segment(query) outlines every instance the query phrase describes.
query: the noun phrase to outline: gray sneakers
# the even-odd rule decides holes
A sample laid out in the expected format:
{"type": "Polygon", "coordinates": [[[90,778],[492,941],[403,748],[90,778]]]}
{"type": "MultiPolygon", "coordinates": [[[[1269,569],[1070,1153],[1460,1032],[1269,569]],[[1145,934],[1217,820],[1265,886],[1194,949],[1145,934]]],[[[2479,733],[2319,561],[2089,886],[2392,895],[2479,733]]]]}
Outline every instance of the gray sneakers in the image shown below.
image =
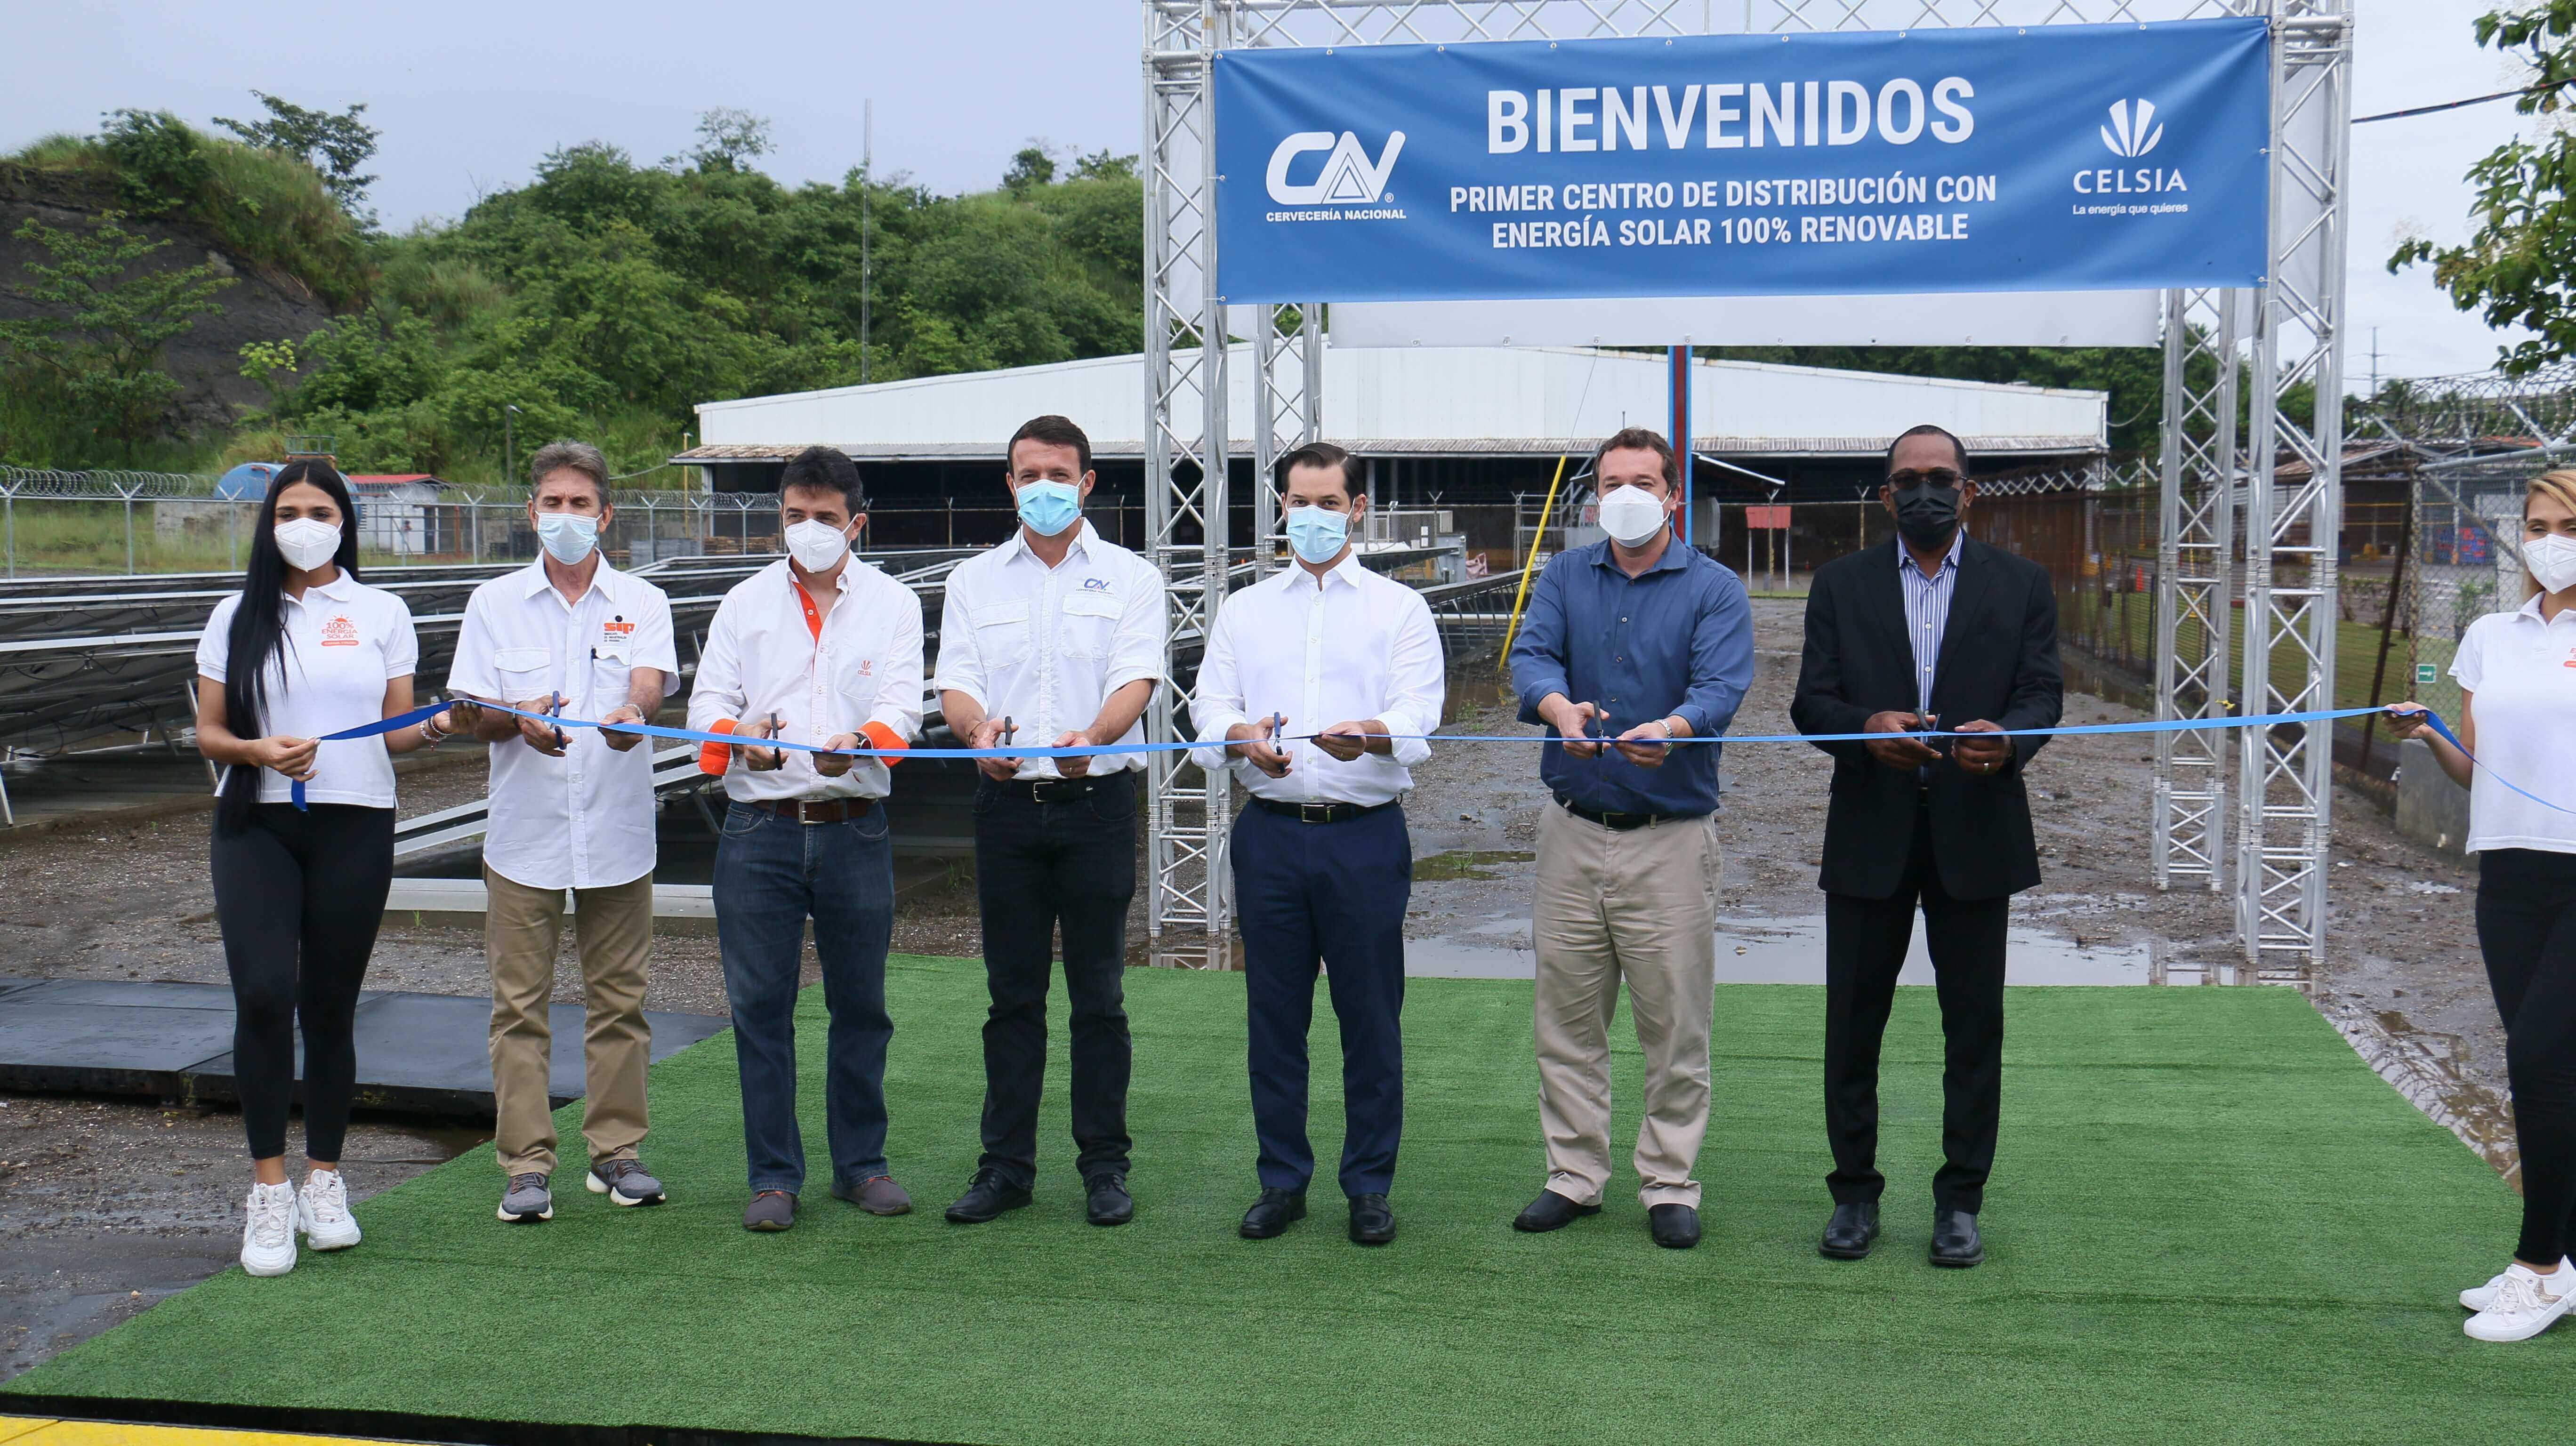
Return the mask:
{"type": "Polygon", "coordinates": [[[531,1172],[511,1176],[496,1214],[500,1221],[512,1223],[525,1223],[550,1220],[553,1212],[548,1175],[531,1172]]]}
{"type": "Polygon", "coordinates": [[[764,1232],[785,1231],[793,1226],[796,1206],[796,1195],[783,1191],[769,1190],[756,1193],[746,1207],[743,1216],[743,1228],[749,1231],[764,1232]]]}
{"type": "Polygon", "coordinates": [[[665,1199],[662,1184],[645,1170],[638,1160],[630,1157],[593,1165],[586,1174],[585,1183],[590,1193],[607,1195],[613,1205],[624,1207],[658,1205],[665,1199]]]}
{"type": "Polygon", "coordinates": [[[908,1193],[888,1176],[879,1175],[868,1178],[853,1187],[836,1180],[828,1187],[831,1195],[852,1204],[873,1215],[888,1216],[907,1214],[914,1208],[908,1193]]]}

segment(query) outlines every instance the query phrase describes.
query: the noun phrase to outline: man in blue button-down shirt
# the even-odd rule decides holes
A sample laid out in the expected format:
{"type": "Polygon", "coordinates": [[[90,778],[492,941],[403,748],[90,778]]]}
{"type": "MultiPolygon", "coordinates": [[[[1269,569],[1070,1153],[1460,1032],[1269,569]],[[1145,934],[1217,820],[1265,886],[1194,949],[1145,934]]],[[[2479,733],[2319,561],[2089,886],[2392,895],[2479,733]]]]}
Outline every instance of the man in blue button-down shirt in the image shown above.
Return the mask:
{"type": "Polygon", "coordinates": [[[1510,660],[1524,720],[1548,725],[1541,777],[1555,798],[1541,817],[1533,927],[1537,964],[1535,1025],[1549,1181],[1514,1223],[1522,1231],[1550,1231],[1598,1210],[1609,1177],[1610,1071],[1607,1025],[1624,980],[1648,1074],[1634,1160],[1655,1243],[1681,1249],[1698,1243],[1700,1184],[1691,1177],[1709,1113],[1720,743],[1671,748],[1669,739],[1719,736],[1729,725],[1754,674],[1749,600],[1737,575],[1680,542],[1672,521],[1680,502],[1678,462],[1662,435],[1632,427],[1603,442],[1591,466],[1607,541],[1566,551],[1541,574],[1510,660]]]}

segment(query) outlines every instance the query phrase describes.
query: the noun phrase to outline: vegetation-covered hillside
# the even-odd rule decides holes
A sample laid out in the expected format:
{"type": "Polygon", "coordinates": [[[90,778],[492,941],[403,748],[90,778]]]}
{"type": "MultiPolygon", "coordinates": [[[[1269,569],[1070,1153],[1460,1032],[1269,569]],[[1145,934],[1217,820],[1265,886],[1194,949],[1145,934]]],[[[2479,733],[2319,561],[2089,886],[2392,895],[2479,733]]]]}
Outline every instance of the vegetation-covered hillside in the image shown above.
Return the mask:
{"type": "MultiPolygon", "coordinates": [[[[996,191],[943,198],[898,177],[785,187],[755,168],[767,137],[756,117],[711,112],[693,154],[648,164],[598,142],[556,149],[526,185],[486,197],[461,219],[390,236],[374,232],[362,207],[366,146],[328,148],[362,123],[268,101],[275,121],[304,126],[254,142],[205,136],[168,117],[120,113],[98,137],[43,140],[4,163],[33,178],[76,182],[96,203],[185,225],[246,262],[295,276],[337,313],[325,327],[244,347],[236,365],[266,388],[268,402],[228,434],[138,437],[107,436],[68,415],[77,405],[0,322],[0,460],[56,467],[121,463],[139,453],[193,453],[195,466],[278,452],[286,434],[326,434],[351,470],[430,471],[464,482],[498,478],[507,406],[522,437],[592,436],[629,472],[660,462],[691,424],[691,404],[713,398],[846,384],[860,379],[864,204],[871,380],[1046,362],[1135,350],[1139,336],[1140,189],[1128,158],[1088,155],[1062,173],[1042,148],[1023,150],[996,191]]],[[[0,273],[0,287],[24,294],[29,280],[0,273]]],[[[155,256],[132,268],[170,267],[176,258],[155,256]]]]}

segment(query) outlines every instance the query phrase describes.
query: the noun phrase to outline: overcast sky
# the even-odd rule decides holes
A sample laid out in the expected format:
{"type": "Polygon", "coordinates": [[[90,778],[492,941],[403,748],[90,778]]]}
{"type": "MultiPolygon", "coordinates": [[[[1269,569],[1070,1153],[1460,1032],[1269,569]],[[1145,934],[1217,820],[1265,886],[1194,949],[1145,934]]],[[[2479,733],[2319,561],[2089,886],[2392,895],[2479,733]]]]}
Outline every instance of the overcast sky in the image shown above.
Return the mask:
{"type": "MultiPolygon", "coordinates": [[[[0,88],[0,151],[53,131],[91,132],[111,107],[166,108],[197,124],[257,114],[251,86],[322,108],[364,101],[383,135],[373,199],[389,227],[460,213],[481,193],[523,182],[541,155],[559,145],[604,138],[649,162],[687,149],[700,110],[741,106],[773,118],[780,150],[764,164],[783,181],[836,180],[860,158],[862,99],[875,99],[877,165],[945,193],[993,185],[1018,147],[1039,137],[1063,151],[1140,148],[1139,17],[1134,0],[822,0],[740,6],[636,0],[610,5],[547,0],[444,0],[438,4],[29,0],[8,19],[13,84],[0,88]]],[[[2373,325],[2387,376],[2483,369],[2495,356],[2496,334],[2451,308],[2420,267],[2392,278],[2383,263],[2402,233],[2454,243],[2467,235],[2465,168],[2523,125],[2505,102],[2358,129],[2348,368],[2356,392],[2366,386],[2373,325]]],[[[2500,58],[2473,46],[2469,23],[2496,0],[2361,0],[2355,115],[2465,97],[2520,83],[2500,58]]]]}

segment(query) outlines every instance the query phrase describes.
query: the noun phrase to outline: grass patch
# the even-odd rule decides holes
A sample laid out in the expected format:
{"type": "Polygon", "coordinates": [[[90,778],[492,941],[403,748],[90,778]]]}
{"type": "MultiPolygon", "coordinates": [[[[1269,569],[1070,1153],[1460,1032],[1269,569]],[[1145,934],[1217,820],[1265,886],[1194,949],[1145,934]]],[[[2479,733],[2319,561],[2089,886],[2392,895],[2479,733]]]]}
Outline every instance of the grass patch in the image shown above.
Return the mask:
{"type": "MultiPolygon", "coordinates": [[[[360,1206],[368,1243],[267,1282],[228,1272],[9,1383],[15,1392],[403,1411],[439,1416],[983,1442],[1521,1441],[1553,1433],[1632,1441],[2414,1441],[2535,1435],[2563,1415],[2567,1332],[2515,1350],[2466,1341],[2451,1294],[2491,1273],[2510,1246],[2516,1202],[2488,1168],[2379,1081],[2296,993],[2266,989],[2014,989],[2002,1153],[1986,1213],[1990,1263],[1958,1274],[1924,1264],[1939,1105],[1937,1011],[1929,989],[1899,990],[1884,1083],[1889,1236],[1876,1259],[1850,1266],[1817,1257],[1827,1160],[1819,1124],[1820,989],[1734,985],[1719,991],[1705,1245],[1689,1253],[1654,1249],[1624,1164],[1603,1215],[1551,1236],[1515,1235],[1507,1220],[1542,1180],[1526,983],[1415,980],[1407,1003],[1409,1129],[1395,1194],[1403,1235],[1382,1251],[1348,1245],[1326,1166],[1311,1219],[1277,1242],[1242,1242],[1232,1224],[1254,1191],[1239,976],[1131,971],[1138,1221],[1117,1231],[1085,1227],[1066,1136],[1062,992],[1036,1206],[970,1230],[937,1214],[975,1158],[983,981],[973,961],[898,959],[891,965],[893,1165],[925,1207],[899,1220],[868,1219],[810,1186],[803,1224],[781,1237],[739,1231],[742,1167],[733,1051],[723,1035],[656,1066],[649,1159],[674,1188],[670,1206],[617,1211],[572,1188],[547,1227],[501,1227],[490,1214],[500,1180],[487,1147],[360,1206]],[[296,1322],[291,1350],[242,1346],[296,1322]]],[[[1314,1113],[1319,1155],[1338,1149],[1337,1056],[1319,1000],[1314,1113]]],[[[820,1160],[821,1000],[809,989],[800,1019],[807,1141],[820,1160]]],[[[1624,1018],[1613,1027],[1623,1141],[1634,1131],[1639,1062],[1624,1018]]],[[[559,1124],[577,1152],[577,1105],[559,1124]]]]}

